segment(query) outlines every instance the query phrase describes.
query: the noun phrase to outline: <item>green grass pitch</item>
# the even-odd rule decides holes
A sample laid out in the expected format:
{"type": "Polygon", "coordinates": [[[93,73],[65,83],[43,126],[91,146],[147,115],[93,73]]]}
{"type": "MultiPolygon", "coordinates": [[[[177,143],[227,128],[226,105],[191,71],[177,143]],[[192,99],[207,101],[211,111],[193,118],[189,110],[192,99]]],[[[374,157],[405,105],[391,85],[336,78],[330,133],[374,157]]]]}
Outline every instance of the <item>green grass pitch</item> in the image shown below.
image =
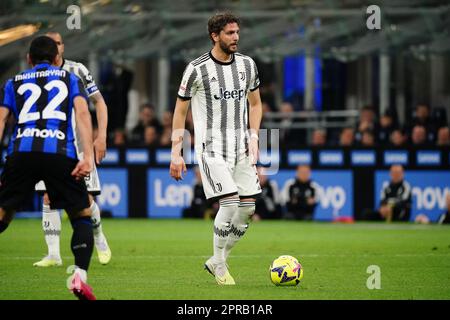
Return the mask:
{"type": "MultiPolygon", "coordinates": [[[[111,246],[113,256],[109,265],[103,266],[98,263],[95,250],[89,272],[89,281],[99,299],[293,299],[450,299],[450,228],[446,226],[405,224],[359,223],[351,225],[324,223],[305,223],[290,221],[262,221],[253,223],[242,241],[236,246],[229,259],[230,270],[238,285],[231,287],[219,287],[211,276],[203,268],[203,263],[212,254],[212,221],[176,220],[124,220],[104,219],[103,228],[111,246]],[[268,268],[273,259],[282,254],[294,255],[304,267],[304,278],[298,287],[276,287],[269,280],[268,268]],[[366,286],[369,265],[378,265],[381,270],[381,289],[369,290],[366,286]]],[[[63,221],[61,247],[64,266],[44,269],[32,267],[33,263],[41,258],[46,251],[40,220],[35,219],[27,220],[17,218],[6,232],[0,235],[0,299],[74,299],[65,286],[67,275],[64,271],[73,261],[69,246],[71,231],[69,221],[63,221]]]]}

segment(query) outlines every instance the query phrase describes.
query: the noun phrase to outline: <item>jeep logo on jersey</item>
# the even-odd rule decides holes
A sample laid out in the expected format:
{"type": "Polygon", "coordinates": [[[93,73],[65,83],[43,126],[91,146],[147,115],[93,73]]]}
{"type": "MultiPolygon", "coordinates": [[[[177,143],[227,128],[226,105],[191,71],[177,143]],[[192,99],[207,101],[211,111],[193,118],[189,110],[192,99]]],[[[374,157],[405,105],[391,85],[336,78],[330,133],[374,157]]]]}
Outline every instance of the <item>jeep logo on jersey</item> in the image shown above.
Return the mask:
{"type": "Polygon", "coordinates": [[[17,134],[17,138],[28,137],[49,138],[56,138],[60,140],[64,140],[65,139],[65,135],[62,131],[58,130],[41,129],[33,128],[26,128],[23,132],[20,127],[17,134]]]}
{"type": "Polygon", "coordinates": [[[214,98],[217,100],[226,99],[224,100],[232,99],[236,100],[236,99],[240,100],[244,97],[245,91],[242,89],[229,91],[221,87],[219,93],[219,95],[214,95],[214,98]]]}

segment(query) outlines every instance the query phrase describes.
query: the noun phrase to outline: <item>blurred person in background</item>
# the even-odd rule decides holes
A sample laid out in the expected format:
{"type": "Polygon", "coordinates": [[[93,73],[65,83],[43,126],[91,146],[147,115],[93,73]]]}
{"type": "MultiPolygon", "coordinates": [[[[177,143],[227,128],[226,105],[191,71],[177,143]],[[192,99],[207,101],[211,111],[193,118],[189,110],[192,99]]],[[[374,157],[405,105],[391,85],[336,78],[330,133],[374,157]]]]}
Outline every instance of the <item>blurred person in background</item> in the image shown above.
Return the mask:
{"type": "Polygon", "coordinates": [[[339,146],[345,147],[352,146],[354,143],[354,129],[352,128],[343,128],[340,135],[339,140],[339,146]]]}
{"type": "Polygon", "coordinates": [[[362,138],[361,136],[360,146],[365,147],[374,147],[375,145],[375,137],[372,131],[368,130],[367,130],[363,132],[362,133],[362,138]]]}
{"type": "Polygon", "coordinates": [[[421,125],[417,125],[413,127],[411,135],[411,144],[416,147],[425,147],[429,145],[428,141],[427,140],[427,132],[425,127],[421,125]]]}
{"type": "Polygon", "coordinates": [[[263,116],[261,124],[261,128],[267,128],[265,121],[267,121],[266,117],[264,115],[269,112],[272,112],[272,108],[270,106],[267,102],[262,102],[263,116]]]}
{"type": "Polygon", "coordinates": [[[125,128],[125,123],[129,108],[128,95],[131,89],[133,82],[134,74],[131,69],[123,59],[119,58],[115,61],[109,61],[102,70],[101,83],[104,89],[101,91],[105,91],[105,99],[110,107],[108,109],[108,116],[109,120],[108,131],[110,133],[115,131],[116,129],[125,128]]]}
{"type": "Polygon", "coordinates": [[[252,220],[271,219],[281,219],[281,206],[279,202],[279,191],[277,186],[275,182],[269,180],[264,167],[258,167],[258,176],[262,190],[261,196],[257,198],[256,202],[256,206],[255,213],[252,220]]]}
{"type": "Polygon", "coordinates": [[[397,127],[394,121],[393,112],[389,109],[381,116],[380,120],[379,129],[377,136],[377,142],[381,145],[387,145],[389,142],[390,136],[391,134],[396,128],[397,127]]]}
{"type": "Polygon", "coordinates": [[[154,107],[152,104],[147,103],[143,105],[142,104],[139,115],[139,120],[136,126],[132,130],[130,140],[133,142],[143,143],[142,142],[144,139],[145,134],[145,130],[149,125],[155,128],[158,134],[161,132],[162,128],[161,124],[157,118],[156,119],[154,107]]]}
{"type": "MultiPolygon", "coordinates": [[[[162,128],[162,134],[161,132],[159,143],[160,147],[171,147],[172,145],[171,134],[172,136],[172,121],[173,113],[170,111],[165,111],[162,116],[162,122],[161,120],[162,128]]],[[[188,113],[186,117],[186,123],[187,121],[186,130],[190,131],[188,126],[191,120],[188,119],[188,113]]],[[[192,118],[192,114],[191,112],[191,116],[192,118]]]]}
{"type": "Polygon", "coordinates": [[[162,121],[161,121],[163,129],[163,130],[168,129],[172,130],[172,124],[173,112],[169,111],[165,111],[162,116],[162,121]]]}
{"type": "Polygon", "coordinates": [[[287,210],[287,214],[286,218],[293,218],[299,220],[313,220],[315,209],[319,200],[318,189],[318,185],[311,180],[311,168],[307,165],[298,165],[296,172],[296,178],[293,184],[288,188],[288,198],[286,204],[287,210]]]}
{"type": "Polygon", "coordinates": [[[152,148],[155,148],[159,146],[159,136],[157,131],[155,127],[151,126],[147,126],[144,130],[144,141],[143,139],[144,146],[152,148]]]}
{"type": "Polygon", "coordinates": [[[400,165],[392,165],[390,169],[390,180],[389,184],[385,185],[381,191],[379,214],[382,219],[388,222],[395,221],[409,221],[412,198],[411,187],[409,183],[404,180],[404,168],[400,165]]]}
{"type": "Polygon", "coordinates": [[[408,134],[412,137],[415,126],[420,126],[424,127],[426,135],[426,140],[429,142],[434,142],[436,133],[436,126],[432,119],[430,115],[431,114],[429,104],[421,103],[416,106],[413,118],[411,122],[410,126],[408,126],[408,134]]]}
{"type": "Polygon", "coordinates": [[[394,129],[390,135],[390,143],[389,143],[391,147],[404,147],[406,144],[407,139],[402,129],[394,129]]]}
{"type": "Polygon", "coordinates": [[[378,125],[376,121],[376,117],[374,109],[372,106],[365,106],[361,109],[359,121],[356,126],[355,135],[355,140],[356,142],[360,142],[362,138],[363,132],[370,130],[376,135],[378,131],[378,125]]]}
{"type": "Polygon", "coordinates": [[[159,143],[160,147],[170,147],[172,143],[171,138],[172,132],[171,128],[164,128],[164,129],[160,137],[159,143]]]}
{"type": "Polygon", "coordinates": [[[311,143],[312,146],[325,146],[327,141],[327,134],[325,129],[315,129],[312,134],[312,138],[311,143]]]}
{"type": "Polygon", "coordinates": [[[300,144],[302,140],[302,137],[296,135],[296,130],[291,128],[292,124],[294,123],[293,114],[294,110],[293,105],[289,102],[284,102],[280,105],[279,110],[282,115],[279,126],[279,132],[280,142],[291,146],[296,143],[295,140],[300,139],[300,144]]]}
{"type": "Polygon", "coordinates": [[[262,103],[263,113],[270,112],[274,111],[272,109],[272,108],[268,102],[264,101],[262,103]]]}
{"type": "Polygon", "coordinates": [[[449,127],[440,127],[437,134],[437,140],[436,145],[439,146],[450,146],[450,132],[449,127]]]}
{"type": "Polygon", "coordinates": [[[121,128],[116,128],[113,133],[112,139],[111,143],[115,146],[118,147],[123,146],[127,143],[127,139],[125,130],[121,128]]]}

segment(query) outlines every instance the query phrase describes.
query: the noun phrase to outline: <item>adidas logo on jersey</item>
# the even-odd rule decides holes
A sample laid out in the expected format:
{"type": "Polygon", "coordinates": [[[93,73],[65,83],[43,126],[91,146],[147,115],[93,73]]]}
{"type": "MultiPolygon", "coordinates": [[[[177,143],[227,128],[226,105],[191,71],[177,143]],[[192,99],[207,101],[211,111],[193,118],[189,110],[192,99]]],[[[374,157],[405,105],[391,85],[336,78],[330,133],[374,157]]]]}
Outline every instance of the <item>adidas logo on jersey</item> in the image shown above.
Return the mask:
{"type": "Polygon", "coordinates": [[[230,91],[225,89],[221,87],[219,93],[219,95],[214,95],[214,98],[217,100],[225,99],[224,100],[232,99],[236,100],[236,99],[240,100],[244,97],[245,93],[246,92],[242,89],[238,90],[234,90],[230,91]]]}
{"type": "Polygon", "coordinates": [[[210,82],[215,82],[218,80],[214,77],[213,76],[210,80],[210,82]]]}
{"type": "Polygon", "coordinates": [[[60,140],[64,140],[65,139],[65,135],[62,131],[58,130],[41,129],[33,128],[27,128],[23,131],[22,132],[20,127],[17,132],[17,137],[15,138],[29,137],[48,138],[48,137],[52,138],[56,138],[60,140]]]}

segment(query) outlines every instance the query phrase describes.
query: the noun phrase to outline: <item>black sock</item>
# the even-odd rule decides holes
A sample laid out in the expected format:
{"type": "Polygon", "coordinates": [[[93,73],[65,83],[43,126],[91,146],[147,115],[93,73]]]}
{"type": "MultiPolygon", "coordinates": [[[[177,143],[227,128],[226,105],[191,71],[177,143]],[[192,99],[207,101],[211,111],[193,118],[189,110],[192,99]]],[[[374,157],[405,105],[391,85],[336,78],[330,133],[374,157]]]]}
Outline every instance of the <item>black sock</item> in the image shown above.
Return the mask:
{"type": "Polygon", "coordinates": [[[0,233],[1,233],[7,229],[9,225],[9,224],[5,222],[0,220],[0,233]]]}
{"type": "Polygon", "coordinates": [[[71,248],[75,258],[75,265],[82,269],[87,271],[88,269],[93,250],[94,240],[92,223],[90,217],[85,217],[81,218],[78,218],[71,221],[73,229],[73,233],[71,241],[71,248]]]}

